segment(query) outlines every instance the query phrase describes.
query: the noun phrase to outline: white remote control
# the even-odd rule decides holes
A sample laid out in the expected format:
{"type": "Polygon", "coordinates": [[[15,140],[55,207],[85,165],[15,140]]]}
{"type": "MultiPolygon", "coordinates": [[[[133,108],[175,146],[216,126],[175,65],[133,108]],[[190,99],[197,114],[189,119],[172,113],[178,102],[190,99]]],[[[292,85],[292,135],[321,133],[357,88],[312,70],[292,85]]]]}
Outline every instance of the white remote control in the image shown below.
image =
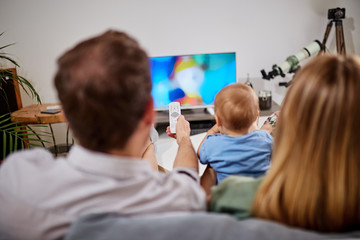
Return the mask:
{"type": "Polygon", "coordinates": [[[178,102],[171,102],[169,105],[169,113],[170,131],[172,133],[176,133],[176,125],[178,117],[181,115],[180,103],[178,102]]]}

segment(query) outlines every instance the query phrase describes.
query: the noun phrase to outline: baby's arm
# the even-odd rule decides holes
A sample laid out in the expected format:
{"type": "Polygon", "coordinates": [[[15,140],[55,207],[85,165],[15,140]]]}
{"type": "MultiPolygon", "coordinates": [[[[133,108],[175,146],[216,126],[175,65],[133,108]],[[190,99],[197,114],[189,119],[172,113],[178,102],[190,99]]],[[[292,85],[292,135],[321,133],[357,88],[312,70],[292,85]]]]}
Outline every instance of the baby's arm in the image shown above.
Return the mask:
{"type": "MultiPolygon", "coordinates": [[[[211,198],[211,191],[210,191],[212,186],[216,185],[216,172],[211,168],[209,164],[207,164],[207,166],[200,180],[200,184],[206,193],[207,198],[207,202],[209,203],[211,198]]],[[[198,148],[197,153],[198,158],[200,158],[200,149],[207,136],[212,135],[219,133],[220,133],[220,130],[217,123],[210,129],[209,129],[207,133],[201,142],[198,148]]]]}
{"type": "Polygon", "coordinates": [[[211,187],[215,185],[216,185],[216,173],[208,164],[202,176],[201,177],[200,183],[202,187],[206,193],[207,198],[207,202],[209,203],[211,199],[211,187]]]}
{"type": "Polygon", "coordinates": [[[266,119],[268,120],[266,120],[261,128],[262,129],[266,131],[270,134],[272,135],[274,130],[276,126],[277,119],[279,114],[279,111],[278,111],[276,112],[275,112],[266,119]]]}
{"type": "Polygon", "coordinates": [[[209,129],[207,133],[201,142],[198,148],[197,153],[197,155],[200,159],[199,152],[200,148],[207,137],[209,135],[213,135],[219,133],[220,133],[220,131],[217,124],[216,124],[210,129],[209,129]]]}
{"type": "Polygon", "coordinates": [[[269,123],[265,123],[261,128],[261,129],[266,131],[270,134],[271,134],[273,130],[273,126],[269,123]]]}

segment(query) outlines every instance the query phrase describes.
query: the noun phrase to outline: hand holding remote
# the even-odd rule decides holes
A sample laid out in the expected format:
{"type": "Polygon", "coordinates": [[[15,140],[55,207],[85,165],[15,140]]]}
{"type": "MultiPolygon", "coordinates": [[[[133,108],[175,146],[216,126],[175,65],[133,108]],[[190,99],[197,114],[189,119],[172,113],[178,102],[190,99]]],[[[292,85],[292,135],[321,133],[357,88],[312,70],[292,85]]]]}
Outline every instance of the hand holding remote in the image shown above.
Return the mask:
{"type": "Polygon", "coordinates": [[[177,139],[177,143],[179,143],[182,139],[186,139],[186,138],[190,139],[190,131],[191,133],[190,123],[185,119],[183,115],[180,115],[177,120],[176,133],[171,133],[169,125],[166,130],[167,135],[175,139],[177,139]]]}
{"type": "Polygon", "coordinates": [[[169,116],[170,128],[170,132],[174,134],[175,132],[176,134],[176,126],[178,117],[181,115],[180,104],[179,102],[171,102],[169,105],[169,116]]]}
{"type": "Polygon", "coordinates": [[[178,144],[180,145],[180,142],[185,139],[190,139],[190,131],[191,133],[190,123],[186,120],[185,119],[183,115],[181,115],[178,119],[176,130],[176,139],[178,144]]]}

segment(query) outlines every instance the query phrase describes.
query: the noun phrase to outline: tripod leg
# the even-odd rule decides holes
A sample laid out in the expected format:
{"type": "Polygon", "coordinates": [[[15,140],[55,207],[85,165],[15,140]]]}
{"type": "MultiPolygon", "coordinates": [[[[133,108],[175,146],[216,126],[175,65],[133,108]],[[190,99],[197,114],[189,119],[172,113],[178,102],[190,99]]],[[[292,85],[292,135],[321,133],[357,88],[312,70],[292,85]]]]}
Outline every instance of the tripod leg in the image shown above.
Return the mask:
{"type": "Polygon", "coordinates": [[[327,25],[326,29],[322,43],[321,47],[321,51],[319,51],[318,55],[323,54],[321,53],[325,53],[326,47],[326,42],[330,33],[332,27],[333,21],[331,20],[327,25]]]}
{"type": "Polygon", "coordinates": [[[344,38],[343,29],[342,20],[337,20],[335,25],[336,27],[336,42],[337,50],[338,54],[345,55],[346,55],[345,43],[344,38]]]}

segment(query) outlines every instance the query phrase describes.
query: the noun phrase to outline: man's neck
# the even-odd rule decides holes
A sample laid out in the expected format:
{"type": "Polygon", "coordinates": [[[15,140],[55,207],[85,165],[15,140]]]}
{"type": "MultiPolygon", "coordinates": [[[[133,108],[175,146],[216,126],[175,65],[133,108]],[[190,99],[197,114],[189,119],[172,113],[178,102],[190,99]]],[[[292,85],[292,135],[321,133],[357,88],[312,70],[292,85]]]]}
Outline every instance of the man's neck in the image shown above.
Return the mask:
{"type": "Polygon", "coordinates": [[[139,124],[138,126],[132,135],[131,135],[126,144],[122,149],[113,149],[109,151],[109,153],[118,156],[122,156],[136,158],[141,158],[142,155],[146,146],[148,145],[150,128],[149,126],[144,126],[143,124],[139,124]]]}

